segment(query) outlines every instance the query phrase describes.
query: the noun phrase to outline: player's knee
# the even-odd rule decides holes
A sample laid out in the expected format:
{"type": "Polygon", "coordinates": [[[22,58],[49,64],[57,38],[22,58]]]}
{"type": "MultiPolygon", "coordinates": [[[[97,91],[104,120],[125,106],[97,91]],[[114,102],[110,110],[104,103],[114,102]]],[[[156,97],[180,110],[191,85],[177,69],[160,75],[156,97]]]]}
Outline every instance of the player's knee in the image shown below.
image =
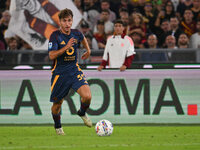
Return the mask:
{"type": "Polygon", "coordinates": [[[85,94],[82,98],[86,101],[90,103],[90,102],[92,98],[91,94],[87,93],[89,94],[85,94]]]}
{"type": "Polygon", "coordinates": [[[54,103],[52,107],[52,109],[51,109],[53,114],[57,114],[60,113],[61,105],[61,103],[54,103]]]}

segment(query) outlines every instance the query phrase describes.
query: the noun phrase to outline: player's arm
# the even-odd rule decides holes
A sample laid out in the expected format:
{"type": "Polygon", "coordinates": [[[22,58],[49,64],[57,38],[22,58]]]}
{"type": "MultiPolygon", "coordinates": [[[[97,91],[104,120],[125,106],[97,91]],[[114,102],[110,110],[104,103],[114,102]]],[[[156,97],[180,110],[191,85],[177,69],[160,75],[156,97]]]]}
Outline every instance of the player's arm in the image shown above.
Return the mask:
{"type": "Polygon", "coordinates": [[[129,44],[127,54],[125,60],[123,64],[120,68],[120,71],[124,71],[131,66],[133,60],[135,55],[134,46],[134,44],[131,38],[127,36],[125,37],[128,41],[128,46],[129,44]]]}
{"type": "Polygon", "coordinates": [[[112,48],[108,46],[110,45],[109,42],[111,41],[107,40],[106,47],[105,47],[103,56],[102,61],[100,65],[97,69],[99,71],[100,71],[105,68],[108,63],[109,57],[109,49],[112,48]]]}
{"type": "Polygon", "coordinates": [[[61,55],[68,49],[74,45],[74,38],[73,37],[68,41],[67,45],[62,48],[58,50],[53,50],[49,52],[49,56],[50,60],[54,60],[55,59],[61,55]]]}
{"type": "Polygon", "coordinates": [[[85,47],[86,51],[82,56],[81,58],[84,59],[90,58],[89,57],[91,53],[91,51],[88,43],[86,38],[84,37],[82,41],[83,46],[85,47]]]}

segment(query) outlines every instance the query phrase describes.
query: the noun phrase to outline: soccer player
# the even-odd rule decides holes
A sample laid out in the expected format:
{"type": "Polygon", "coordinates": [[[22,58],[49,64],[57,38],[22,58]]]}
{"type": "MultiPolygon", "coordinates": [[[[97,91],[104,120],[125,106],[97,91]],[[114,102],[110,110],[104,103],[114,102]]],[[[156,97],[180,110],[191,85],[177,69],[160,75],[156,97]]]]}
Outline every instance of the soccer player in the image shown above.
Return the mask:
{"type": "Polygon", "coordinates": [[[83,44],[87,51],[82,55],[82,59],[87,59],[90,55],[91,51],[89,47],[86,39],[81,32],[75,29],[71,29],[73,21],[73,14],[71,10],[66,8],[66,9],[60,11],[59,15],[60,29],[52,33],[50,37],[48,48],[49,54],[49,58],[54,61],[54,66],[52,70],[51,89],[51,93],[50,100],[53,104],[51,109],[53,118],[55,124],[54,126],[57,134],[60,135],[65,135],[65,134],[61,126],[60,112],[64,97],[68,94],[70,88],[74,89],[81,97],[81,104],[80,108],[77,113],[88,127],[92,127],[92,123],[86,114],[86,110],[89,108],[91,101],[91,94],[89,86],[82,71],[81,70],[77,62],[77,48],[80,42],[83,44]]]}
{"type": "Polygon", "coordinates": [[[124,71],[131,66],[134,55],[135,54],[134,49],[134,44],[131,38],[123,33],[124,29],[124,23],[120,20],[116,20],[114,23],[114,35],[110,36],[107,40],[106,46],[104,51],[102,63],[100,65],[97,69],[99,71],[100,71],[105,68],[106,64],[109,64],[109,67],[112,68],[120,68],[120,71],[124,71]]]}

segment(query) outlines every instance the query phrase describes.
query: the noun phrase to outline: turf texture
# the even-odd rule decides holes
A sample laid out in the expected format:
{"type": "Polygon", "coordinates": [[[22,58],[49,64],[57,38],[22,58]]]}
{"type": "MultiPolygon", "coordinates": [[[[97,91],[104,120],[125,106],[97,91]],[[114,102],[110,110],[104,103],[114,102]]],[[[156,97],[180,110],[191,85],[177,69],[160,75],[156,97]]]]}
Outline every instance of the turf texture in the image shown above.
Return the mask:
{"type": "Polygon", "coordinates": [[[17,149],[21,150],[44,149],[49,150],[53,149],[60,150],[109,150],[200,150],[200,126],[138,126],[114,126],[114,131],[112,135],[108,137],[101,137],[97,136],[95,132],[94,127],[90,128],[83,126],[62,126],[66,134],[65,136],[59,136],[55,134],[55,129],[51,126],[0,126],[0,150],[13,150],[17,149]]]}

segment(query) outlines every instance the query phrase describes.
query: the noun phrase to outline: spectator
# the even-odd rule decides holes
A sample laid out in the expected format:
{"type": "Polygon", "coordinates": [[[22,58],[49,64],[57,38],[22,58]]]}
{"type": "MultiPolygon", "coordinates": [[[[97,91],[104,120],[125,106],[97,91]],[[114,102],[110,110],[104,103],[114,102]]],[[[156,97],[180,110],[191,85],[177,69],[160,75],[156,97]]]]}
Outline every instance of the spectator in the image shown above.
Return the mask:
{"type": "Polygon", "coordinates": [[[77,8],[81,13],[82,15],[83,13],[83,7],[82,0],[73,0],[74,3],[77,8]]]}
{"type": "MultiPolygon", "coordinates": [[[[134,48],[137,49],[144,48],[144,46],[142,42],[142,35],[137,32],[132,32],[134,33],[130,34],[130,36],[134,43],[134,48]]],[[[137,54],[136,55],[137,57],[137,54]]]]}
{"type": "Polygon", "coordinates": [[[154,27],[155,19],[153,12],[152,13],[153,8],[152,4],[149,0],[149,2],[146,2],[144,8],[144,15],[143,13],[144,21],[145,25],[146,23],[147,29],[147,30],[151,30],[148,32],[150,32],[154,31],[154,27]]]}
{"type": "Polygon", "coordinates": [[[192,8],[192,4],[193,6],[192,1],[193,0],[180,0],[179,4],[178,4],[177,8],[176,17],[177,15],[180,20],[183,16],[186,9],[188,9],[192,8]]]}
{"type": "Polygon", "coordinates": [[[168,35],[166,38],[165,42],[166,44],[166,48],[171,49],[177,49],[176,42],[176,38],[172,35],[168,35]]]}
{"type": "Polygon", "coordinates": [[[95,38],[90,35],[91,34],[86,34],[85,36],[92,51],[93,50],[98,50],[99,49],[98,44],[95,38]]]}
{"type": "Polygon", "coordinates": [[[165,39],[169,31],[171,30],[169,21],[167,20],[163,20],[160,27],[156,27],[156,32],[155,32],[157,36],[158,40],[158,46],[160,47],[164,47],[165,45],[165,39]]]}
{"type": "MultiPolygon", "coordinates": [[[[93,38],[93,34],[90,28],[89,29],[89,25],[86,21],[82,20],[82,22],[80,26],[80,30],[84,35],[88,41],[89,45],[91,41],[91,43],[90,48],[93,49],[97,50],[98,48],[99,50],[98,45],[98,44],[95,38],[94,36],[93,38]]],[[[82,47],[84,46],[80,45],[82,49],[82,47]]]]}
{"type": "Polygon", "coordinates": [[[166,34],[171,35],[175,36],[175,37],[177,40],[176,42],[178,42],[178,38],[179,38],[180,34],[184,32],[182,30],[179,26],[179,22],[178,17],[174,16],[175,17],[171,17],[170,20],[170,26],[171,30],[166,34]]]}
{"type": "MultiPolygon", "coordinates": [[[[111,22],[115,20],[116,20],[116,16],[115,12],[111,11],[110,8],[110,1],[108,0],[101,0],[101,5],[100,3],[101,7],[101,11],[104,10],[108,10],[110,15],[109,14],[109,19],[111,22]]],[[[100,15],[98,18],[99,21],[100,17],[100,15]]]]}
{"type": "Polygon", "coordinates": [[[186,50],[189,46],[189,39],[185,33],[183,33],[179,36],[178,41],[178,47],[179,49],[177,51],[173,52],[171,57],[171,61],[186,62],[191,62],[196,60],[195,51],[185,51],[185,48],[186,50]],[[183,48],[184,50],[184,51],[182,50],[183,48]]]}
{"type": "MultiPolygon", "coordinates": [[[[84,11],[83,15],[84,19],[92,25],[96,20],[96,19],[99,14],[99,12],[97,10],[96,6],[94,4],[93,0],[83,0],[83,7],[84,5],[83,13],[84,11]]],[[[93,30],[93,25],[92,28],[93,30]]]]}
{"type": "Polygon", "coordinates": [[[0,20],[0,39],[4,44],[6,48],[7,44],[4,37],[5,32],[8,28],[9,23],[11,15],[10,17],[10,14],[8,10],[4,11],[2,14],[2,18],[0,20]]]}
{"type": "Polygon", "coordinates": [[[15,37],[11,37],[8,41],[8,46],[7,50],[10,51],[19,49],[18,48],[18,42],[16,38],[15,37]]]}
{"type": "Polygon", "coordinates": [[[114,24],[114,30],[115,34],[108,38],[105,50],[104,51],[103,59],[101,65],[96,69],[100,71],[105,67],[107,63],[109,64],[110,68],[120,68],[120,71],[124,71],[131,66],[134,55],[135,54],[134,49],[134,45],[132,39],[128,36],[123,34],[124,26],[122,21],[120,20],[116,20],[114,24]]]}
{"type": "Polygon", "coordinates": [[[119,18],[120,18],[125,15],[125,16],[129,16],[129,13],[127,9],[126,8],[123,8],[119,9],[119,18]]]}
{"type": "Polygon", "coordinates": [[[146,0],[138,0],[138,3],[135,9],[135,11],[140,12],[138,13],[144,14],[144,9],[146,0]]]}
{"type": "Polygon", "coordinates": [[[0,50],[5,50],[5,47],[4,42],[0,41],[0,50]]]}
{"type": "Polygon", "coordinates": [[[142,35],[143,39],[145,39],[146,33],[146,27],[144,23],[144,21],[142,15],[139,13],[132,13],[132,22],[130,24],[129,35],[133,33],[133,32],[137,32],[142,35]]]}
{"type": "MultiPolygon", "coordinates": [[[[168,49],[172,49],[170,50],[174,49],[178,49],[178,47],[176,45],[176,40],[174,36],[172,35],[168,35],[166,38],[165,42],[167,50],[168,49]]],[[[172,60],[172,52],[168,52],[167,54],[168,56],[168,60],[172,60]]]]}
{"type": "Polygon", "coordinates": [[[189,48],[189,39],[185,33],[184,33],[180,34],[180,35],[178,39],[178,48],[189,48]]]}
{"type": "Polygon", "coordinates": [[[97,8],[94,4],[94,0],[83,0],[83,3],[84,11],[95,10],[97,10],[97,8]]]}
{"type": "Polygon", "coordinates": [[[6,64],[19,64],[20,62],[20,58],[22,56],[17,53],[16,52],[15,54],[16,50],[18,50],[18,42],[16,38],[15,37],[11,37],[8,41],[8,45],[7,50],[9,52],[4,55],[4,59],[6,64]]]}
{"type": "MultiPolygon", "coordinates": [[[[144,48],[143,40],[142,39],[142,35],[136,32],[132,32],[134,33],[130,34],[130,36],[134,43],[134,47],[135,49],[139,49],[144,48]]],[[[136,53],[134,56],[134,60],[132,61],[136,61],[136,62],[140,60],[141,54],[142,53],[136,53]]]]}
{"type": "Polygon", "coordinates": [[[158,14],[156,18],[155,25],[157,27],[159,27],[161,22],[166,19],[167,20],[168,20],[172,17],[176,15],[175,14],[174,7],[172,2],[168,0],[166,3],[166,5],[164,5],[164,9],[162,9],[162,10],[158,12],[158,14]]]}
{"type": "Polygon", "coordinates": [[[197,21],[197,20],[200,16],[200,0],[193,0],[193,7],[191,9],[193,13],[194,17],[193,16],[193,20],[197,21]]]}
{"type": "Polygon", "coordinates": [[[172,0],[167,0],[166,4],[164,8],[165,14],[164,15],[164,19],[170,20],[171,17],[175,16],[174,6],[172,2],[170,1],[172,0]]]}
{"type": "Polygon", "coordinates": [[[200,48],[200,19],[199,19],[196,24],[196,33],[192,34],[191,38],[190,39],[190,47],[193,48],[197,48],[195,49],[200,48]]]}
{"type": "Polygon", "coordinates": [[[6,5],[5,9],[8,10],[9,10],[11,2],[11,0],[6,0],[5,6],[6,5]]]}
{"type": "Polygon", "coordinates": [[[194,20],[193,22],[193,15],[192,10],[188,9],[186,9],[184,13],[184,19],[181,23],[181,26],[183,30],[183,32],[185,32],[188,36],[189,37],[194,33],[196,29],[196,24],[194,20]]]}
{"type": "Polygon", "coordinates": [[[124,29],[124,34],[128,35],[129,29],[130,28],[129,23],[129,16],[128,12],[123,12],[125,13],[121,13],[120,16],[120,20],[122,20],[124,24],[125,30],[124,29]]]}
{"type": "MultiPolygon", "coordinates": [[[[104,22],[104,26],[105,28],[104,29],[106,34],[109,34],[113,32],[113,25],[114,27],[113,23],[109,20],[109,13],[111,13],[107,10],[102,10],[102,11],[100,15],[100,20],[103,20],[104,22]]],[[[97,32],[97,29],[95,25],[94,29],[94,33],[97,32]]]]}
{"type": "Polygon", "coordinates": [[[131,14],[133,10],[134,7],[129,3],[129,0],[120,0],[119,4],[118,2],[115,8],[114,9],[116,10],[114,10],[117,16],[117,18],[120,18],[119,11],[119,10],[123,8],[129,11],[127,12],[130,14],[131,14]]]}
{"type": "Polygon", "coordinates": [[[89,26],[89,25],[86,21],[82,20],[80,26],[80,30],[85,36],[86,34],[89,35],[87,34],[93,35],[92,31],[89,26]]]}
{"type": "MultiPolygon", "coordinates": [[[[141,55],[141,61],[154,62],[167,61],[167,55],[163,52],[154,52],[150,51],[152,52],[143,52],[141,55]]],[[[157,46],[158,41],[156,35],[154,34],[152,34],[148,36],[147,43],[147,47],[145,48],[150,48],[151,50],[154,49],[158,48],[158,44],[157,46]]]]}
{"type": "Polygon", "coordinates": [[[8,27],[11,16],[9,11],[7,10],[5,10],[2,14],[2,19],[1,17],[0,22],[1,29],[4,28],[2,29],[7,29],[8,27]],[[2,26],[3,26],[3,27],[2,28],[2,26]]]}
{"type": "Polygon", "coordinates": [[[106,35],[104,27],[105,29],[104,25],[105,27],[104,22],[105,21],[99,20],[98,19],[97,26],[97,31],[98,32],[94,33],[94,36],[98,44],[99,49],[104,49],[105,48],[106,40],[106,35]]]}
{"type": "Polygon", "coordinates": [[[161,21],[162,23],[164,19],[165,21],[164,17],[165,15],[165,11],[164,10],[160,10],[157,15],[154,25],[156,26],[154,27],[160,27],[161,23],[161,21]]]}
{"type": "MultiPolygon", "coordinates": [[[[18,42],[20,40],[19,44],[20,43],[21,44],[20,49],[21,50],[25,51],[24,52],[28,51],[27,52],[31,50],[33,50],[31,46],[25,41],[23,39],[19,38],[18,42]]],[[[20,56],[19,54],[20,58],[20,63],[22,64],[26,64],[30,61],[31,55],[31,53],[22,53],[20,56]]],[[[37,56],[37,57],[41,57],[42,54],[38,55],[37,56]]]]}

